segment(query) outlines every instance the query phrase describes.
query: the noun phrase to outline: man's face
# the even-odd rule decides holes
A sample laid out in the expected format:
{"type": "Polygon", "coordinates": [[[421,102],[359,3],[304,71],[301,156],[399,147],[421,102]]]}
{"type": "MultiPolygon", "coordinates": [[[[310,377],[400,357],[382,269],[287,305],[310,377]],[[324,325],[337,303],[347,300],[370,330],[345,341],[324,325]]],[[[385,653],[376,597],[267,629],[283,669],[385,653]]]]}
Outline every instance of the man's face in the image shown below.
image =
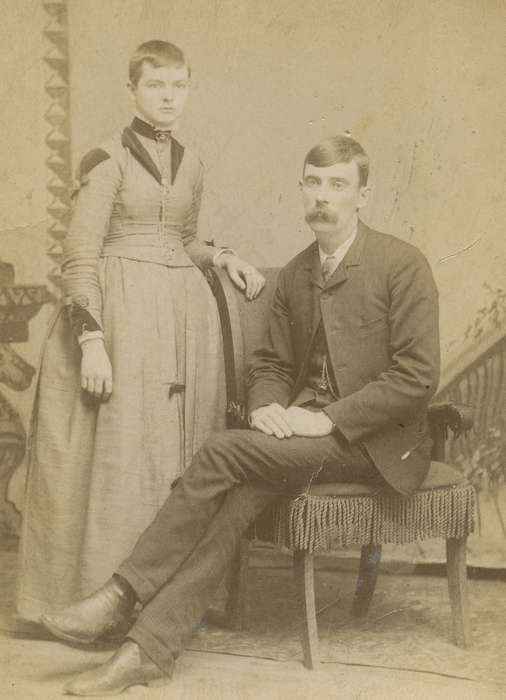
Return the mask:
{"type": "Polygon", "coordinates": [[[332,233],[346,230],[351,223],[356,217],[357,211],[367,203],[369,188],[359,185],[359,178],[358,167],[355,161],[338,163],[325,167],[318,167],[307,163],[305,167],[302,183],[302,189],[305,213],[305,219],[315,234],[320,233],[332,233]]]}
{"type": "Polygon", "coordinates": [[[136,108],[140,115],[155,126],[164,129],[171,129],[176,121],[183,111],[189,90],[189,81],[188,70],[186,66],[179,67],[172,65],[156,67],[145,61],[141,75],[137,85],[130,85],[131,92],[135,101],[136,108]]]}

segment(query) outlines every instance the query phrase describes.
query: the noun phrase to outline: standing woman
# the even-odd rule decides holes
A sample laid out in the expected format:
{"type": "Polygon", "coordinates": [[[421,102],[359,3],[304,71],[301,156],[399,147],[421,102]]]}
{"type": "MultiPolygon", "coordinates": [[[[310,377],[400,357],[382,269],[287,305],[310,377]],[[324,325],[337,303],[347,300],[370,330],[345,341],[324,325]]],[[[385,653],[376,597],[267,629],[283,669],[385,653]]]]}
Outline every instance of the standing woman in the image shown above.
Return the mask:
{"type": "Polygon", "coordinates": [[[44,349],[34,413],[20,552],[17,604],[20,617],[34,621],[49,608],[63,606],[90,593],[111,576],[165,500],[172,484],[210,433],[224,427],[225,405],[223,354],[216,303],[201,271],[212,264],[225,268],[233,281],[253,299],[264,285],[260,274],[228,249],[218,249],[198,241],[197,226],[204,170],[198,158],[174,139],[171,132],[184,107],[189,88],[190,68],[180,48],[166,42],[150,41],[141,45],[130,60],[130,87],[136,113],[129,127],[82,158],[79,171],[80,187],[68,236],[65,240],[63,270],[65,305],[52,322],[44,349]]]}

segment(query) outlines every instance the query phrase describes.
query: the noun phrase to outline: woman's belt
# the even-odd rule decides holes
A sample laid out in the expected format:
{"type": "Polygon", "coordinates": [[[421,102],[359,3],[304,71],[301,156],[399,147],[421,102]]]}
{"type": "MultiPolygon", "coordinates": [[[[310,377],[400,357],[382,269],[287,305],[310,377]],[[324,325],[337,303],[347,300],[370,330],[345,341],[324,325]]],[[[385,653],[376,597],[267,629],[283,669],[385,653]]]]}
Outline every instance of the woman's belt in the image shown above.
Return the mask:
{"type": "Polygon", "coordinates": [[[193,267],[194,264],[186,252],[180,237],[143,235],[141,236],[127,236],[111,241],[106,239],[100,257],[121,257],[133,260],[163,265],[170,267],[193,267]]]}

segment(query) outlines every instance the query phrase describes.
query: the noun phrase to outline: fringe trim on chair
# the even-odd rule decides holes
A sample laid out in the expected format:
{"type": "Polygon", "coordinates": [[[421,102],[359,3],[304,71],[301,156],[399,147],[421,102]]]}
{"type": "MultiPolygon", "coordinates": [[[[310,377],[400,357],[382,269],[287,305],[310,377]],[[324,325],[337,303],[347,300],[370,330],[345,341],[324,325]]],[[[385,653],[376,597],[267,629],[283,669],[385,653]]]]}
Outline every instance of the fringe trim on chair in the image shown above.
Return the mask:
{"type": "Polygon", "coordinates": [[[303,494],[295,499],[278,505],[273,511],[273,543],[293,549],[313,551],[319,549],[331,549],[337,546],[381,544],[402,544],[416,540],[437,537],[448,539],[463,537],[474,530],[475,507],[475,491],[470,484],[417,492],[412,497],[405,498],[394,494],[367,496],[314,496],[303,494]]]}

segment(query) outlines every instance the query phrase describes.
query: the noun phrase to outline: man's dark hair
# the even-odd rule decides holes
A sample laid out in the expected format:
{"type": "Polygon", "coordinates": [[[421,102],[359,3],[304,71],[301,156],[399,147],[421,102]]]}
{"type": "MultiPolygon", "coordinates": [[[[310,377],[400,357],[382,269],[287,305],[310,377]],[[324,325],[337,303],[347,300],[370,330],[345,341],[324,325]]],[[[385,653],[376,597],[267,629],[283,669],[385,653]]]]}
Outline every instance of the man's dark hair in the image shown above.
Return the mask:
{"type": "Polygon", "coordinates": [[[187,66],[189,77],[191,73],[190,67],[182,50],[174,44],[168,42],[157,40],[152,40],[142,43],[138,47],[130,59],[129,68],[129,76],[131,83],[135,86],[138,82],[142,73],[143,62],[147,62],[154,67],[173,65],[180,67],[187,66]]]}
{"type": "Polygon", "coordinates": [[[367,184],[369,172],[369,159],[366,153],[360,144],[348,135],[344,134],[328,138],[313,147],[307,154],[304,163],[304,168],[308,164],[318,167],[327,167],[339,163],[347,163],[353,161],[357,162],[359,181],[359,186],[364,186],[367,184]]]}

